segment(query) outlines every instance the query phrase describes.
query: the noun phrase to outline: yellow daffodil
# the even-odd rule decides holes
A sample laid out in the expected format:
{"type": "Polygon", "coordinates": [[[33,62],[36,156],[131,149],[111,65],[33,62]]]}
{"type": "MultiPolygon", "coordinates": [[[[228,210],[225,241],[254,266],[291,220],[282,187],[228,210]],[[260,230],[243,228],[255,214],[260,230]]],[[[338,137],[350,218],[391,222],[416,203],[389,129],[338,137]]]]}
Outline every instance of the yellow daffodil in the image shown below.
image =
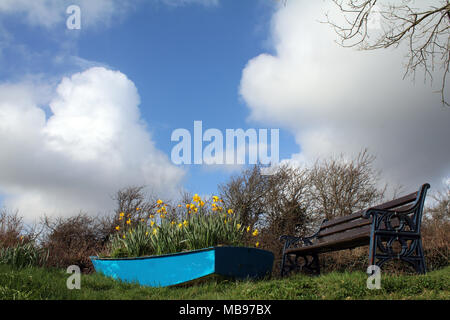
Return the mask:
{"type": "Polygon", "coordinates": [[[236,226],[238,230],[241,228],[241,224],[237,224],[236,226]]]}
{"type": "Polygon", "coordinates": [[[129,218],[126,222],[127,224],[131,224],[131,220],[129,218]]]}
{"type": "Polygon", "coordinates": [[[178,226],[178,228],[182,228],[183,224],[181,223],[179,223],[178,226]]]}
{"type": "Polygon", "coordinates": [[[190,204],[186,204],[186,208],[190,208],[190,204]]]}
{"type": "Polygon", "coordinates": [[[198,202],[202,199],[197,195],[199,194],[195,194],[193,197],[193,201],[196,202],[198,202]]]}
{"type": "Polygon", "coordinates": [[[165,215],[163,214],[160,215],[161,219],[165,219],[165,215]]]}
{"type": "Polygon", "coordinates": [[[121,237],[124,239],[126,238],[125,234],[121,237]]]}
{"type": "Polygon", "coordinates": [[[122,220],[123,218],[124,217],[119,217],[119,220],[122,220]]]}
{"type": "Polygon", "coordinates": [[[206,204],[202,201],[201,200],[199,204],[200,206],[201,207],[202,207],[206,204]]]}
{"type": "Polygon", "coordinates": [[[216,196],[211,197],[213,198],[213,202],[216,202],[220,199],[216,196]]]}
{"type": "Polygon", "coordinates": [[[124,212],[122,212],[118,215],[121,217],[124,217],[125,213],[124,215],[124,212]]]}
{"type": "Polygon", "coordinates": [[[136,208],[136,211],[139,211],[140,209],[141,208],[136,208]]]}
{"type": "Polygon", "coordinates": [[[230,208],[227,212],[229,213],[227,214],[233,214],[233,210],[231,209],[230,208]]]}
{"type": "Polygon", "coordinates": [[[259,233],[257,229],[256,228],[252,234],[253,236],[257,236],[259,233]]]}
{"type": "Polygon", "coordinates": [[[150,223],[151,227],[153,227],[155,223],[156,222],[152,221],[150,223]]]}
{"type": "Polygon", "coordinates": [[[248,232],[250,231],[250,227],[249,225],[246,229],[247,233],[248,232]]]}
{"type": "Polygon", "coordinates": [[[259,242],[256,242],[255,245],[255,247],[259,247],[259,242]]]}
{"type": "Polygon", "coordinates": [[[184,219],[183,224],[185,227],[188,225],[188,222],[185,220],[184,219]]]}
{"type": "Polygon", "coordinates": [[[156,235],[157,233],[157,229],[155,229],[157,228],[153,229],[153,235],[156,235]]]}
{"type": "Polygon", "coordinates": [[[163,201],[159,199],[157,200],[157,204],[160,204],[158,205],[163,204],[163,201]]]}
{"type": "Polygon", "coordinates": [[[118,232],[120,230],[120,226],[116,226],[115,228],[118,232]]]}
{"type": "Polygon", "coordinates": [[[172,220],[171,225],[175,225],[176,223],[177,222],[173,221],[172,220]]]}

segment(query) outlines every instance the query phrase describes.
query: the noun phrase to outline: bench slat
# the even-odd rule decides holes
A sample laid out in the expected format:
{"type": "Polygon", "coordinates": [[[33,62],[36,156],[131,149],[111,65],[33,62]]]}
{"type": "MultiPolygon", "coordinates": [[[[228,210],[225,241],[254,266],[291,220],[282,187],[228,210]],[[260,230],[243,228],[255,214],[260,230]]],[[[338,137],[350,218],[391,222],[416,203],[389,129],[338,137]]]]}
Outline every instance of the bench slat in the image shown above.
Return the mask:
{"type": "Polygon", "coordinates": [[[302,253],[300,254],[319,253],[323,253],[336,250],[343,249],[349,249],[369,244],[370,240],[370,235],[366,232],[362,232],[358,233],[352,233],[352,235],[344,239],[337,240],[325,242],[303,247],[287,249],[285,253],[288,254],[295,254],[302,253]]]}
{"type": "Polygon", "coordinates": [[[353,220],[349,222],[343,223],[324,229],[321,230],[318,235],[319,238],[327,236],[344,231],[356,228],[367,225],[370,225],[372,222],[372,217],[369,219],[364,219],[362,218],[353,220]]]}
{"type": "Polygon", "coordinates": [[[365,224],[367,225],[359,226],[359,227],[347,230],[321,237],[320,236],[317,240],[318,243],[328,242],[339,241],[344,241],[352,238],[356,235],[366,234],[369,238],[370,234],[371,225],[365,224]]]}
{"type": "MultiPolygon", "coordinates": [[[[376,209],[392,209],[415,201],[417,197],[417,191],[412,193],[394,200],[389,201],[385,203],[372,207],[376,209]]],[[[341,217],[325,222],[322,226],[323,229],[332,227],[339,224],[360,218],[365,211],[366,210],[361,210],[346,216],[341,217]]]]}

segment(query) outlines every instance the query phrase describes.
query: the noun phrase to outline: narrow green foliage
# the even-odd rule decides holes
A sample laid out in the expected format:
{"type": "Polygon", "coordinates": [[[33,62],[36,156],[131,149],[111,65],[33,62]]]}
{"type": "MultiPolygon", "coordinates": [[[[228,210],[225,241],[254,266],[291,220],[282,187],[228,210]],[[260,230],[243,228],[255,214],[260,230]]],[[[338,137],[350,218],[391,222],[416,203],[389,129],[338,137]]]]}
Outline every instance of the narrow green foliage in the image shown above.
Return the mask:
{"type": "Polygon", "coordinates": [[[334,272],[316,277],[299,274],[287,278],[256,281],[233,281],[220,279],[212,277],[196,284],[176,287],[154,288],[140,286],[136,284],[124,283],[99,274],[81,275],[81,290],[69,290],[66,286],[68,275],[65,270],[33,267],[18,270],[7,265],[0,265],[0,300],[37,300],[47,299],[54,300],[98,300],[140,300],[144,299],[159,300],[178,300],[182,299],[195,300],[230,300],[340,300],[379,299],[398,300],[409,299],[450,300],[450,267],[430,272],[425,275],[398,275],[386,274],[382,275],[380,290],[370,290],[366,288],[367,275],[362,272],[342,273],[334,272]]]}
{"type": "Polygon", "coordinates": [[[0,251],[0,264],[6,264],[19,269],[32,266],[38,266],[43,265],[46,261],[48,257],[48,252],[45,252],[45,250],[39,248],[32,242],[25,242],[24,240],[20,240],[20,242],[16,246],[3,248],[0,251]]]}
{"type": "Polygon", "coordinates": [[[149,255],[158,255],[198,249],[221,245],[243,246],[250,230],[241,225],[239,214],[235,214],[231,209],[226,209],[220,206],[220,199],[213,197],[213,202],[209,204],[204,202],[196,195],[193,203],[185,205],[186,210],[179,212],[178,218],[170,219],[166,217],[167,207],[162,201],[156,205],[158,209],[155,215],[151,215],[147,218],[140,217],[136,220],[121,213],[118,220],[123,222],[116,227],[117,232],[112,236],[110,244],[110,257],[131,257],[149,255]]]}

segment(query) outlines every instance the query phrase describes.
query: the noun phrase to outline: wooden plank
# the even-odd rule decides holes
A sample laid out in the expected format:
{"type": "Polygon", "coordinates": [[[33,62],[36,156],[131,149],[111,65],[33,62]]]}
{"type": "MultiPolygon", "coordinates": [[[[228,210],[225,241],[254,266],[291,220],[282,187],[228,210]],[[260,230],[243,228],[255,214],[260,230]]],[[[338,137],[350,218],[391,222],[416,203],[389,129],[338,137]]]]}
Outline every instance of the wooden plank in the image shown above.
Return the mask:
{"type": "Polygon", "coordinates": [[[342,232],[336,233],[321,237],[318,237],[317,241],[320,243],[329,242],[339,241],[343,241],[349,239],[350,239],[356,235],[365,234],[368,236],[370,235],[371,225],[366,225],[355,228],[347,230],[342,232]]]}
{"type": "Polygon", "coordinates": [[[294,248],[286,250],[286,254],[304,254],[323,253],[327,252],[353,248],[370,244],[370,238],[367,233],[363,232],[364,233],[355,233],[350,237],[346,239],[342,239],[338,241],[331,241],[322,243],[318,243],[313,245],[299,248],[294,248]]]}
{"type": "Polygon", "coordinates": [[[372,218],[368,219],[359,218],[361,219],[356,219],[349,222],[339,224],[332,227],[327,228],[320,231],[318,236],[321,237],[337,233],[356,228],[367,225],[370,225],[372,222],[372,218]]]}
{"type": "Polygon", "coordinates": [[[402,197],[395,199],[379,205],[378,205],[371,208],[380,209],[392,209],[407,204],[416,200],[418,193],[417,191],[402,197]]]}
{"type": "Polygon", "coordinates": [[[326,222],[322,225],[322,229],[328,228],[339,224],[343,223],[362,217],[364,210],[361,210],[359,211],[346,216],[336,218],[332,220],[326,222]]]}
{"type": "MultiPolygon", "coordinates": [[[[399,198],[386,202],[382,204],[370,207],[376,209],[392,209],[407,204],[416,200],[418,192],[414,192],[399,198]]],[[[337,218],[326,222],[322,225],[322,229],[329,228],[337,225],[343,223],[362,217],[362,214],[367,210],[361,210],[356,212],[349,215],[337,218]]]]}

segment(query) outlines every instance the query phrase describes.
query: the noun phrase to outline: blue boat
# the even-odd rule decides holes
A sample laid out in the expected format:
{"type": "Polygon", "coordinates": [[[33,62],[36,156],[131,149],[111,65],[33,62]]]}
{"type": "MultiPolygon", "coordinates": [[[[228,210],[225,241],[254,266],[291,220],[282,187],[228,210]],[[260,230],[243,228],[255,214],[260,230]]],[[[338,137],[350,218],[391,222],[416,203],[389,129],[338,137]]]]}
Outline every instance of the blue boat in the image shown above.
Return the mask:
{"type": "Polygon", "coordinates": [[[220,246],[171,254],[130,258],[100,258],[96,256],[90,257],[96,271],[114,279],[126,282],[136,282],[143,286],[160,287],[171,286],[193,281],[213,274],[234,279],[259,279],[271,274],[274,257],[272,252],[255,248],[243,247],[220,246]]]}

